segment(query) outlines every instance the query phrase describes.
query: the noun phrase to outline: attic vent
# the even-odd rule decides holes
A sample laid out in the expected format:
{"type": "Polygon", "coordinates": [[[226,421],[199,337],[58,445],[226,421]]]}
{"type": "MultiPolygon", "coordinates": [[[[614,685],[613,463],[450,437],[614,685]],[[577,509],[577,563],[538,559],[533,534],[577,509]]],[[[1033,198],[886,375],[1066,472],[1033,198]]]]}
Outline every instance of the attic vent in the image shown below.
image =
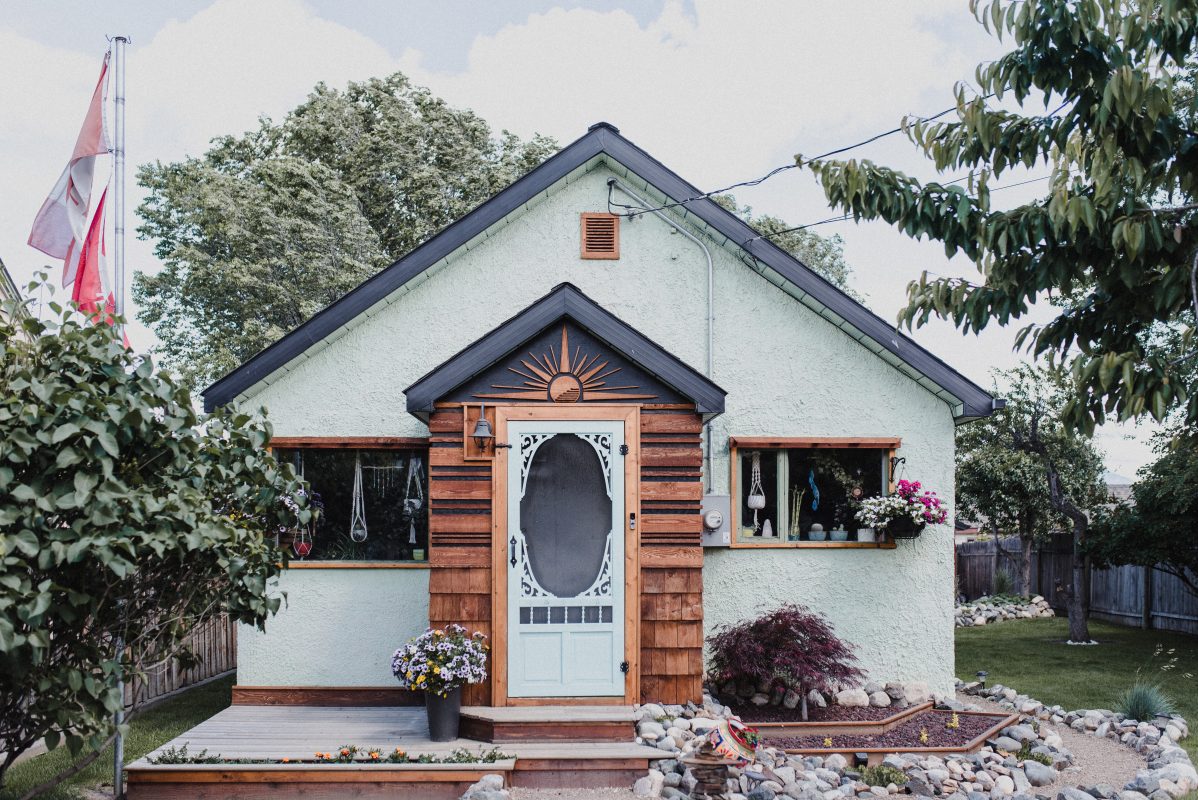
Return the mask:
{"type": "Polygon", "coordinates": [[[581,258],[586,259],[619,259],[619,217],[613,214],[601,213],[582,213],[581,218],[581,258]]]}

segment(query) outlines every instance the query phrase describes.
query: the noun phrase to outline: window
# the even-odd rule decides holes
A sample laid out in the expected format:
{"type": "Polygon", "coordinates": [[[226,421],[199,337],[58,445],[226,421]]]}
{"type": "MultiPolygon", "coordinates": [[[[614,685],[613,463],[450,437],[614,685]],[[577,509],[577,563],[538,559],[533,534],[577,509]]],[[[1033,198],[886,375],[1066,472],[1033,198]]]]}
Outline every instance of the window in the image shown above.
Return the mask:
{"type": "Polygon", "coordinates": [[[317,522],[311,526],[311,547],[303,561],[347,561],[424,562],[428,557],[428,453],[424,448],[394,449],[295,447],[275,447],[275,455],[280,462],[291,463],[319,496],[325,507],[317,522]],[[360,518],[354,514],[356,477],[360,473],[360,518]],[[351,535],[351,528],[357,528],[356,535],[351,535]]]}
{"type": "Polygon", "coordinates": [[[889,458],[900,443],[898,439],[776,439],[757,437],[731,439],[733,473],[734,539],[735,546],[878,546],[867,528],[863,533],[855,519],[855,500],[888,492],[889,458]]]}

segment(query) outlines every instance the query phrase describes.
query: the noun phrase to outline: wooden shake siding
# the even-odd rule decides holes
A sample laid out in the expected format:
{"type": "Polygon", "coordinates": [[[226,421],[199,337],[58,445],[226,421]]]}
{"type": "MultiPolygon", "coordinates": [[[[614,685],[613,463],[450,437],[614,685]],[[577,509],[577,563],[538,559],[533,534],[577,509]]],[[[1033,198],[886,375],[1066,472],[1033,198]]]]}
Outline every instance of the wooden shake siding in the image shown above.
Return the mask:
{"type": "MultiPolygon", "coordinates": [[[[641,701],[676,703],[702,699],[702,562],[700,506],[702,493],[702,421],[690,406],[645,406],[641,410],[641,507],[638,512],[641,576],[640,621],[641,701]]],[[[456,622],[491,635],[491,462],[463,460],[463,409],[448,405],[436,409],[430,420],[430,623],[435,627],[456,622]]],[[[471,705],[491,705],[491,683],[468,687],[462,701],[471,705]]]]}
{"type": "MultiPolygon", "coordinates": [[[[437,408],[430,418],[430,517],[430,625],[437,627],[457,623],[491,636],[491,508],[492,486],[490,461],[463,461],[463,411],[458,407],[437,408]]],[[[491,706],[491,684],[489,679],[484,683],[465,687],[462,703],[466,705],[491,706]]]]}
{"type": "Polygon", "coordinates": [[[641,415],[641,510],[640,521],[641,607],[641,701],[677,703],[701,700],[703,622],[701,521],[702,469],[701,418],[689,407],[643,407],[641,415]]]}

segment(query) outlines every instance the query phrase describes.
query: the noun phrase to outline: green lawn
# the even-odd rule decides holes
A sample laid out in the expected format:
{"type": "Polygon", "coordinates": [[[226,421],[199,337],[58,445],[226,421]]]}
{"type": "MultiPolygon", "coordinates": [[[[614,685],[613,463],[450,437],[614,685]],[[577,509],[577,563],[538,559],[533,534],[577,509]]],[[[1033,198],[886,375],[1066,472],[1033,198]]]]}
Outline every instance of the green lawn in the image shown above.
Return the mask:
{"type": "Polygon", "coordinates": [[[1083,708],[1113,708],[1120,693],[1135,680],[1137,673],[1162,685],[1191,726],[1191,736],[1181,742],[1198,763],[1198,637],[1122,627],[1091,621],[1091,635],[1102,644],[1095,646],[1066,646],[1067,622],[1061,618],[1002,622],[982,627],[956,629],[956,673],[962,680],[973,681],[978,670],[988,671],[988,684],[1001,683],[1049,704],[1059,704],[1068,710],[1083,708]],[[1169,655],[1152,656],[1159,644],[1179,658],[1175,668],[1165,673],[1160,670],[1169,655]]]}
{"type": "MultiPolygon", "coordinates": [[[[133,720],[125,744],[126,763],[133,761],[229,706],[234,678],[231,676],[193,689],[153,707],[133,720]]],[[[26,760],[10,769],[4,790],[0,790],[0,800],[10,800],[46,780],[72,763],[64,747],[55,751],[26,760]]],[[[57,791],[41,796],[47,800],[74,800],[79,797],[79,788],[97,787],[101,784],[112,784],[112,755],[110,750],[57,791]]]]}

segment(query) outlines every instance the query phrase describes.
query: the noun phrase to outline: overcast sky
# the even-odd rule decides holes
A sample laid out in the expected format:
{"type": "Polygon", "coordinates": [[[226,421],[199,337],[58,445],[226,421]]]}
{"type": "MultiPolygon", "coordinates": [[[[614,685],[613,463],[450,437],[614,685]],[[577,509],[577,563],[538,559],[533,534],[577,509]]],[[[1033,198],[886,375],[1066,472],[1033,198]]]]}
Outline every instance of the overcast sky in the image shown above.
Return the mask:
{"type": "MultiPolygon", "coordinates": [[[[473,108],[498,129],[552,135],[564,144],[605,119],[691,182],[708,190],[757,176],[802,154],[816,155],[893,128],[904,114],[932,114],[953,105],[952,86],[1002,49],[970,16],[965,0],[865,0],[859,3],[799,2],[649,2],[510,0],[505,2],[342,0],[141,0],[101,3],[6,0],[0,18],[0,193],[0,256],[21,285],[48,261],[25,244],[32,218],[62,169],[74,143],[110,34],[131,35],[128,63],[128,151],[131,164],[200,154],[212,137],[251,129],[262,114],[279,120],[320,81],[335,85],[401,70],[455,105],[473,108]]],[[[977,275],[964,259],[947,260],[939,244],[914,242],[881,223],[833,223],[815,230],[843,236],[855,287],[878,313],[891,320],[905,299],[905,284],[925,269],[940,275],[977,275]]],[[[1022,357],[1011,350],[1015,327],[966,338],[947,324],[935,323],[915,333],[917,340],[974,380],[989,387],[991,369],[1012,367],[1022,357]]],[[[740,201],[799,225],[834,216],[810,174],[791,171],[737,195],[740,201]]],[[[1150,457],[1146,430],[1120,426],[1099,433],[1110,471],[1129,476],[1150,457]]],[[[934,173],[902,136],[890,136],[853,153],[929,178],[934,173]]],[[[129,270],[157,270],[150,242],[130,242],[129,270]]],[[[995,203],[1024,202],[1043,190],[1043,181],[996,194],[995,203]]],[[[135,323],[129,337],[139,351],[153,347],[151,332],[135,323]]],[[[999,186],[1047,174],[1043,168],[1000,180],[999,186]]],[[[142,191],[130,186],[130,209],[135,208],[142,191]]],[[[1044,321],[1052,310],[1040,307],[1031,318],[1044,321]]]]}

